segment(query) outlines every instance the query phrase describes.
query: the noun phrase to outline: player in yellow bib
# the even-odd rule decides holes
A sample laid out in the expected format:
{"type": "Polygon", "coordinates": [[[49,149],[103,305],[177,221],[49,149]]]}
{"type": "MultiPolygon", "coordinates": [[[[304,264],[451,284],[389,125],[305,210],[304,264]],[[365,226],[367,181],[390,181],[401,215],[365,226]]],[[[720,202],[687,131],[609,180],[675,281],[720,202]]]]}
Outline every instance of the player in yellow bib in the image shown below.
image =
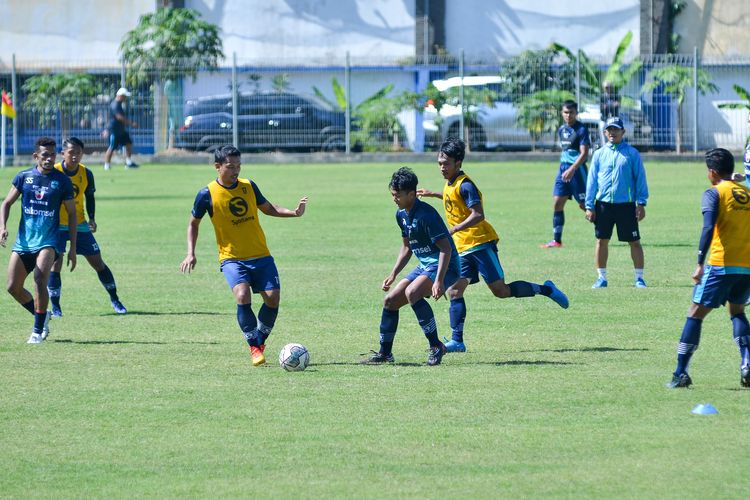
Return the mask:
{"type": "Polygon", "coordinates": [[[695,286],[692,301],[677,350],[677,365],[671,381],[666,386],[670,388],[687,388],[693,383],[687,371],[690,361],[699,344],[703,319],[714,309],[728,303],[728,310],[733,328],[733,336],[740,352],[740,384],[744,387],[750,387],[750,325],[745,313],[746,304],[750,296],[750,189],[745,184],[733,181],[734,159],[731,153],[725,149],[717,148],[707,152],[705,158],[708,169],[708,178],[713,187],[704,192],[702,202],[703,228],[699,244],[698,265],[692,276],[695,286]]]}
{"type": "Polygon", "coordinates": [[[266,341],[276,321],[280,299],[280,282],[275,262],[267,247],[264,233],[259,223],[258,211],[272,217],[301,217],[305,211],[308,197],[303,197],[294,211],[271,203],[265,198],[253,181],[239,178],[241,167],[241,153],[236,147],[226,145],[216,149],[214,166],[218,174],[217,179],[201,190],[196,197],[187,230],[187,255],[180,265],[181,272],[188,273],[193,270],[196,264],[195,248],[201,221],[207,212],[211,218],[219,251],[220,267],[234,295],[237,305],[237,317],[240,328],[249,346],[253,365],[258,366],[265,363],[264,350],[266,341]],[[251,308],[251,296],[253,292],[261,295],[263,302],[256,317],[251,308]]]}
{"type": "Polygon", "coordinates": [[[519,297],[530,297],[540,294],[550,298],[563,308],[567,308],[569,304],[567,296],[550,281],[545,281],[543,285],[517,280],[506,285],[504,272],[499,260],[497,246],[499,238],[493,226],[485,219],[482,195],[475,183],[462,171],[462,165],[465,155],[465,144],[461,139],[449,138],[441,145],[437,163],[446,182],[442,193],[421,189],[417,191],[420,196],[442,198],[449,229],[459,253],[461,268],[461,278],[446,291],[450,300],[450,321],[452,332],[452,339],[445,344],[447,352],[465,352],[466,348],[463,338],[463,332],[467,309],[463,295],[468,285],[478,282],[480,274],[490,290],[498,298],[519,297]]]}
{"type": "MultiPolygon", "coordinates": [[[[109,295],[113,309],[118,314],[126,314],[127,310],[119,298],[114,277],[110,269],[102,259],[99,245],[94,237],[97,227],[95,220],[95,186],[93,173],[84,164],[80,163],[84,153],[84,143],[76,137],[64,139],[62,153],[63,161],[54,165],[55,169],[66,174],[73,184],[74,198],[77,216],[77,240],[76,253],[83,256],[97,273],[99,280],[109,295]]],[[[62,284],[61,279],[62,260],[69,238],[68,216],[63,210],[60,214],[60,223],[56,248],[58,255],[49,278],[47,287],[52,305],[51,315],[61,317],[62,313],[60,301],[62,284]]]]}

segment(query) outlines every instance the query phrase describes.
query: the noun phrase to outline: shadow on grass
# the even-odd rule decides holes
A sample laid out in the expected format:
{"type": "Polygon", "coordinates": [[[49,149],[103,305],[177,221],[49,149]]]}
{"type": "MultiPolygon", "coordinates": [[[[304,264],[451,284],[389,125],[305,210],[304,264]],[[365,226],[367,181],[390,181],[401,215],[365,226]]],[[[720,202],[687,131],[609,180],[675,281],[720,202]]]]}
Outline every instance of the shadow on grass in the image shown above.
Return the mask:
{"type": "Polygon", "coordinates": [[[601,347],[593,347],[571,348],[538,350],[518,351],[523,353],[534,352],[553,352],[557,353],[580,352],[644,352],[649,350],[645,348],[620,348],[603,346],[601,347]]]}
{"type": "Polygon", "coordinates": [[[231,313],[226,313],[202,311],[182,312],[168,312],[146,311],[138,311],[128,310],[127,314],[122,315],[112,312],[103,313],[99,316],[173,316],[194,315],[221,316],[228,315],[231,313]]]}
{"type": "Polygon", "coordinates": [[[427,366],[423,363],[409,362],[405,362],[385,363],[377,365],[367,365],[362,363],[358,361],[352,361],[350,362],[329,362],[315,363],[310,365],[310,368],[322,366],[352,366],[375,367],[376,370],[378,366],[392,367],[410,367],[427,366]]]}
{"type": "Polygon", "coordinates": [[[106,345],[129,344],[159,345],[176,344],[191,344],[214,345],[220,343],[210,341],[206,342],[202,341],[186,341],[172,342],[150,341],[138,341],[116,340],[84,340],[80,341],[68,339],[52,339],[47,342],[87,345],[106,345]]]}
{"type": "Polygon", "coordinates": [[[653,243],[650,242],[646,245],[649,247],[663,248],[682,247],[692,247],[695,245],[692,243],[653,243]]]}
{"type": "Polygon", "coordinates": [[[473,363],[474,364],[482,365],[505,366],[533,366],[556,365],[554,366],[563,365],[577,365],[581,363],[576,363],[561,361],[533,360],[510,360],[508,361],[499,361],[493,362],[489,361],[473,363]]]}

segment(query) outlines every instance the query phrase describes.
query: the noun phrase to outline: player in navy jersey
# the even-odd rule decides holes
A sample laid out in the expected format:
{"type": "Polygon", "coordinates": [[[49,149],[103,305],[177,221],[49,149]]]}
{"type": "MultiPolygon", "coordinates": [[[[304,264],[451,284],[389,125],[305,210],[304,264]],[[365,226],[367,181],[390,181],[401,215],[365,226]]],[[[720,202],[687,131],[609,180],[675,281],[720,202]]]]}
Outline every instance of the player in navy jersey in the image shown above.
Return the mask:
{"type": "MultiPolygon", "coordinates": [[[[62,153],[63,161],[54,165],[55,169],[64,173],[73,182],[74,198],[77,215],[77,253],[85,257],[88,262],[96,272],[101,283],[108,293],[114,311],[118,314],[126,314],[128,309],[120,302],[114,277],[110,269],[102,259],[100,248],[93,234],[98,229],[95,220],[95,186],[93,172],[81,162],[84,150],[84,143],[74,136],[64,140],[62,153]]],[[[60,302],[62,284],[60,272],[62,267],[62,256],[65,252],[67,242],[69,238],[69,232],[67,214],[63,211],[60,215],[60,225],[56,250],[58,255],[49,278],[48,288],[51,304],[52,316],[61,317],[62,313],[60,302]]]]}
{"type": "MultiPolygon", "coordinates": [[[[743,160],[744,160],[744,172],[746,185],[750,188],[750,141],[748,141],[745,148],[743,160]]],[[[750,129],[750,114],[748,114],[747,122],[750,129]]]]}
{"type": "Polygon", "coordinates": [[[64,206],[72,225],[70,232],[70,251],[67,262],[72,272],[76,264],[76,213],[72,183],[63,173],[55,170],[56,144],[53,139],[42,137],[36,141],[33,156],[37,166],[18,173],[12,182],[12,186],[0,209],[0,246],[6,246],[8,234],[6,226],[11,207],[20,197],[22,209],[18,234],[10,258],[8,268],[8,291],[22,306],[34,315],[34,326],[27,343],[37,344],[46,339],[49,333],[48,323],[49,317],[47,310],[49,300],[47,285],[50,271],[56,258],[55,246],[57,241],[61,206],[64,206]],[[35,291],[33,295],[23,287],[26,277],[33,272],[34,276],[35,291]]]}
{"type": "Polygon", "coordinates": [[[565,221],[564,208],[568,199],[574,199],[582,210],[585,210],[584,204],[586,188],[587,172],[586,163],[590,146],[590,140],[588,131],[584,125],[577,120],[578,107],[575,101],[568,100],[563,103],[561,111],[564,123],[556,132],[561,150],[560,163],[553,190],[553,239],[541,247],[544,248],[557,248],[562,246],[562,234],[565,221]]]}
{"type": "Polygon", "coordinates": [[[401,231],[402,243],[393,270],[383,281],[382,289],[388,293],[384,301],[380,329],[380,350],[364,360],[364,364],[394,363],[392,348],[398,324],[400,307],[410,304],[429,344],[428,366],[439,365],[446,350],[445,345],[439,340],[434,313],[425,298],[431,297],[436,300],[445,295],[446,289],[452,286],[459,277],[459,260],[455,245],[445,224],[435,208],[417,198],[417,175],[406,166],[393,173],[389,186],[393,199],[397,206],[396,221],[401,231]],[[413,253],[419,261],[418,266],[392,288],[398,274],[405,268],[413,253]]]}

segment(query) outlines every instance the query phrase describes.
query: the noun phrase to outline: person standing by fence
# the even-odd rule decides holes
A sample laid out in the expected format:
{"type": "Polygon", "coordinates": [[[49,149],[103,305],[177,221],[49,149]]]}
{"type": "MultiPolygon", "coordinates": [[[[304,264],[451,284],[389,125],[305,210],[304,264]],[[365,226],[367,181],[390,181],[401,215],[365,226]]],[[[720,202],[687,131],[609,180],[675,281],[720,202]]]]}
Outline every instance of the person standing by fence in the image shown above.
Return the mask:
{"type": "Polygon", "coordinates": [[[109,136],[109,145],[105,155],[104,166],[104,170],[110,170],[110,164],[112,156],[115,150],[119,148],[124,147],[126,151],[126,168],[136,168],[139,166],[131,159],[132,151],[132,139],[127,131],[126,126],[138,128],[138,124],[127,118],[122,104],[127,101],[131,94],[126,88],[122,87],[116,92],[116,96],[110,105],[110,121],[108,130],[109,136]]]}

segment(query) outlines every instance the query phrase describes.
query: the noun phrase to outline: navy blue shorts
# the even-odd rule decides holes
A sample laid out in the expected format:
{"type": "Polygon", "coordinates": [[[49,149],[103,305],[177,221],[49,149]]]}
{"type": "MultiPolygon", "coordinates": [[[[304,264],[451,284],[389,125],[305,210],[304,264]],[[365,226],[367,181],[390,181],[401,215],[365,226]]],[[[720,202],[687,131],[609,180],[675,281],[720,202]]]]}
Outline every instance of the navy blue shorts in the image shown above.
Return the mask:
{"type": "MultiPolygon", "coordinates": [[[[435,265],[424,268],[419,266],[412,270],[404,279],[414,282],[419,276],[427,276],[434,283],[436,279],[438,267],[436,263],[435,265]]],[[[445,289],[451,287],[459,278],[458,266],[454,266],[450,265],[446,273],[444,280],[444,285],[445,289]]]]}
{"type": "Polygon", "coordinates": [[[504,278],[504,272],[498,257],[497,246],[493,244],[475,251],[461,255],[461,270],[460,277],[468,279],[470,284],[478,283],[480,274],[483,280],[488,284],[504,278]]]}
{"type": "MultiPolygon", "coordinates": [[[[78,232],[77,234],[77,239],[76,254],[86,256],[96,255],[101,252],[92,232],[78,232]]],[[[69,232],[67,229],[63,230],[61,229],[58,233],[58,237],[56,245],[56,250],[58,254],[64,254],[66,251],[67,242],[69,241],[69,232]]]]}
{"type": "Polygon", "coordinates": [[[562,173],[569,168],[571,164],[561,163],[559,169],[554,185],[553,192],[553,196],[568,197],[574,200],[580,204],[585,202],[587,175],[587,169],[585,165],[582,165],[578,168],[569,182],[562,181],[562,173]]]}
{"type": "Polygon", "coordinates": [[[226,260],[221,263],[221,269],[231,289],[241,283],[248,283],[254,293],[276,289],[280,289],[280,282],[278,273],[273,256],[268,256],[255,259],[239,260],[226,260]]]}
{"type": "Polygon", "coordinates": [[[635,212],[636,208],[636,203],[608,203],[597,201],[595,205],[595,237],[598,239],[611,239],[614,226],[617,225],[617,230],[618,240],[624,242],[640,241],[639,227],[635,212]]]}
{"type": "Polygon", "coordinates": [[[109,140],[109,148],[115,150],[120,147],[126,146],[132,144],[131,137],[127,131],[119,132],[112,132],[110,129],[109,140]]]}
{"type": "Polygon", "coordinates": [[[705,264],[702,282],[694,286],[693,302],[697,304],[712,308],[717,308],[723,305],[727,302],[734,304],[746,304],[750,298],[750,274],[724,274],[724,267],[718,268],[705,264]]]}

